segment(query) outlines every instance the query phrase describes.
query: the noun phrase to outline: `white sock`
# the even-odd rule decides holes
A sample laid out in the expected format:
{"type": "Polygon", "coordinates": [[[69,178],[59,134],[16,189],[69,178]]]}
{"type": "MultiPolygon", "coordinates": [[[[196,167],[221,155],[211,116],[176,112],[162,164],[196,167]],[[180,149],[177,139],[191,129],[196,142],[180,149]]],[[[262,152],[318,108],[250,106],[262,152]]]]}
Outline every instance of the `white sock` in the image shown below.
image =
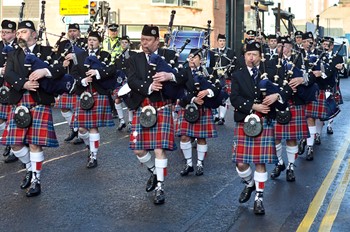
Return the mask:
{"type": "Polygon", "coordinates": [[[206,144],[203,145],[197,144],[197,154],[198,158],[197,162],[197,166],[199,165],[203,165],[202,163],[206,155],[208,149],[208,145],[206,144]]]}
{"type": "Polygon", "coordinates": [[[131,123],[133,119],[133,111],[131,110],[129,110],[128,115],[128,119],[129,123],[131,123]]]}
{"type": "Polygon", "coordinates": [[[142,164],[146,165],[146,166],[149,170],[155,174],[156,174],[155,164],[153,160],[150,152],[147,152],[145,156],[141,157],[137,156],[137,157],[142,164]]]}
{"type": "Polygon", "coordinates": [[[78,133],[78,137],[82,139],[83,139],[84,143],[86,146],[89,145],[90,145],[89,136],[89,132],[87,131],[86,133],[82,134],[79,132],[78,133]]]}
{"type": "Polygon", "coordinates": [[[327,127],[331,127],[331,125],[333,122],[333,118],[329,120],[328,121],[327,127]]]}
{"type": "Polygon", "coordinates": [[[157,179],[159,182],[163,182],[164,180],[164,178],[167,174],[167,161],[169,160],[165,159],[159,159],[155,158],[155,167],[157,171],[156,170],[157,174],[157,179]]]}
{"type": "Polygon", "coordinates": [[[265,183],[268,179],[268,172],[260,173],[256,171],[254,173],[254,179],[256,187],[256,193],[255,200],[259,199],[262,200],[262,193],[264,192],[265,184],[265,183]]]}
{"type": "Polygon", "coordinates": [[[226,113],[227,109],[226,103],[225,106],[219,106],[219,117],[221,118],[225,118],[226,113]]]}
{"type": "Polygon", "coordinates": [[[320,136],[322,131],[324,124],[324,122],[322,121],[319,120],[321,119],[316,119],[316,134],[317,132],[320,136]]]}
{"type": "Polygon", "coordinates": [[[43,151],[39,152],[30,152],[30,159],[33,173],[36,175],[33,174],[32,179],[32,181],[36,178],[40,180],[40,174],[42,169],[42,165],[44,160],[44,155],[43,151]]]}
{"type": "Polygon", "coordinates": [[[26,165],[26,170],[28,171],[32,171],[30,159],[29,151],[28,147],[24,146],[23,148],[17,151],[15,151],[11,149],[11,150],[16,157],[19,158],[19,159],[22,163],[26,165]]]}
{"type": "MultiPolygon", "coordinates": [[[[288,159],[288,163],[290,164],[294,164],[298,153],[298,146],[288,146],[287,144],[286,150],[288,159]]],[[[294,165],[290,165],[292,170],[293,170],[294,165]]]]}
{"type": "Polygon", "coordinates": [[[93,157],[95,160],[98,152],[98,151],[100,140],[100,134],[98,133],[90,133],[89,138],[90,147],[90,151],[93,155],[93,157]]]}
{"type": "Polygon", "coordinates": [[[276,154],[278,158],[278,163],[279,165],[283,165],[284,161],[283,163],[282,152],[282,143],[277,144],[275,145],[276,149],[276,154]]]}
{"type": "Polygon", "coordinates": [[[316,126],[309,126],[308,129],[309,129],[310,137],[307,138],[307,146],[313,146],[314,144],[314,140],[316,132],[316,126]]]}
{"type": "Polygon", "coordinates": [[[70,111],[65,112],[61,111],[62,116],[63,116],[68,123],[68,125],[72,125],[71,124],[73,113],[74,112],[70,111]]]}
{"type": "Polygon", "coordinates": [[[0,125],[0,131],[4,131],[6,127],[6,122],[2,122],[0,125]]]}
{"type": "Polygon", "coordinates": [[[192,161],[192,146],[191,141],[187,141],[189,142],[180,142],[180,147],[182,150],[187,163],[187,165],[191,166],[191,167],[193,166],[192,161]]]}
{"type": "Polygon", "coordinates": [[[248,187],[252,187],[254,184],[252,173],[252,169],[250,167],[246,170],[242,172],[236,167],[236,170],[238,174],[246,184],[248,187]]]}
{"type": "Polygon", "coordinates": [[[118,103],[117,105],[115,102],[115,107],[117,111],[119,119],[122,120],[124,117],[122,103],[118,103]]]}

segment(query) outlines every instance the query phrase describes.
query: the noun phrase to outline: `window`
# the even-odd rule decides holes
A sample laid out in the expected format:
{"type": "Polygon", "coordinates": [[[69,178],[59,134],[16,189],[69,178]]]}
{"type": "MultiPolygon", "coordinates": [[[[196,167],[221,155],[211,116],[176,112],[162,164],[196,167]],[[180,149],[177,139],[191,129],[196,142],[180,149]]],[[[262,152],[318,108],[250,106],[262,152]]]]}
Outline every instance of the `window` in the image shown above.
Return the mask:
{"type": "Polygon", "coordinates": [[[160,4],[173,5],[178,5],[178,0],[152,0],[152,3],[156,4],[160,4]]]}
{"type": "Polygon", "coordinates": [[[181,0],[181,6],[186,6],[197,7],[197,0],[181,0]]]}

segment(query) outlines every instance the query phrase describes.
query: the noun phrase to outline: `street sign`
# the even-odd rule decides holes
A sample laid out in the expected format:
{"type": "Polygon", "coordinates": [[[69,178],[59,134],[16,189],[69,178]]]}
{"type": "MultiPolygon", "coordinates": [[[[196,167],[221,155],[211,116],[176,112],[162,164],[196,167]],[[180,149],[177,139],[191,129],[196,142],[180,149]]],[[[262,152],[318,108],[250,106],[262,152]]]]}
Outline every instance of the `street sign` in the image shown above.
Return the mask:
{"type": "Polygon", "coordinates": [[[73,0],[75,1],[69,0],[60,0],[60,15],[64,16],[69,15],[88,15],[89,13],[89,9],[88,4],[89,6],[89,0],[73,0]]]}

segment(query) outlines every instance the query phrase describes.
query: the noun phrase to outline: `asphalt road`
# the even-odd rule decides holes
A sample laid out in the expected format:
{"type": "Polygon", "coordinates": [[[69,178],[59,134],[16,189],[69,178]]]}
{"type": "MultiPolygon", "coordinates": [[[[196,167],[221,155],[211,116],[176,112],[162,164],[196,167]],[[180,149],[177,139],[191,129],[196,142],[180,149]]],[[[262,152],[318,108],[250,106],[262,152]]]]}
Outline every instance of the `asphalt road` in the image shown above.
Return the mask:
{"type": "MultiPolygon", "coordinates": [[[[294,231],[306,228],[311,231],[317,231],[327,224],[322,224],[331,209],[336,210],[331,231],[349,231],[350,207],[350,194],[347,179],[350,154],[349,150],[350,126],[349,120],[350,108],[350,79],[342,79],[342,90],[345,103],[341,106],[342,110],[333,123],[334,135],[321,134],[322,144],[314,148],[315,159],[311,162],[306,161],[304,156],[299,157],[295,164],[296,182],[290,183],[286,181],[284,172],[277,180],[269,180],[266,184],[264,199],[266,215],[257,217],[253,212],[253,198],[245,204],[238,203],[238,197],[244,186],[237,175],[234,165],[231,161],[231,149],[234,125],[232,107],[228,112],[226,124],[218,127],[219,138],[208,140],[209,150],[205,162],[204,176],[190,175],[182,178],[179,173],[183,166],[183,158],[179,149],[168,154],[168,175],[165,181],[166,204],[158,206],[153,204],[153,193],[145,193],[145,185],[150,173],[141,165],[128,147],[128,135],[127,131],[117,132],[115,128],[101,128],[101,144],[98,156],[99,167],[91,170],[85,167],[88,153],[83,145],[75,145],[64,142],[68,128],[58,110],[54,109],[54,118],[56,131],[61,147],[44,150],[46,160],[43,166],[42,179],[42,194],[34,198],[27,198],[19,186],[25,173],[19,162],[7,165],[0,160],[0,231],[263,231],[294,231]],[[337,209],[332,203],[335,195],[340,205],[337,209]]],[[[268,165],[269,173],[275,165],[268,165]]]]}

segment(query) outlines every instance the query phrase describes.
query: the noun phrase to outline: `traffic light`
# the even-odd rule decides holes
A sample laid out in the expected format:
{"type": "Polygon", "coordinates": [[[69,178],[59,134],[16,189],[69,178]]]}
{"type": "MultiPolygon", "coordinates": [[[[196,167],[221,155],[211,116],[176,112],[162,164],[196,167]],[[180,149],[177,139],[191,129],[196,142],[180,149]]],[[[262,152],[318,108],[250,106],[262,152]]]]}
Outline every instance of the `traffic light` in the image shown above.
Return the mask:
{"type": "Polygon", "coordinates": [[[90,1],[89,6],[89,12],[90,18],[90,22],[94,22],[96,20],[98,11],[98,1],[90,1]]]}
{"type": "Polygon", "coordinates": [[[103,1],[99,3],[101,8],[101,13],[102,17],[107,17],[108,15],[108,11],[110,10],[110,6],[108,2],[107,1],[103,1]]]}

